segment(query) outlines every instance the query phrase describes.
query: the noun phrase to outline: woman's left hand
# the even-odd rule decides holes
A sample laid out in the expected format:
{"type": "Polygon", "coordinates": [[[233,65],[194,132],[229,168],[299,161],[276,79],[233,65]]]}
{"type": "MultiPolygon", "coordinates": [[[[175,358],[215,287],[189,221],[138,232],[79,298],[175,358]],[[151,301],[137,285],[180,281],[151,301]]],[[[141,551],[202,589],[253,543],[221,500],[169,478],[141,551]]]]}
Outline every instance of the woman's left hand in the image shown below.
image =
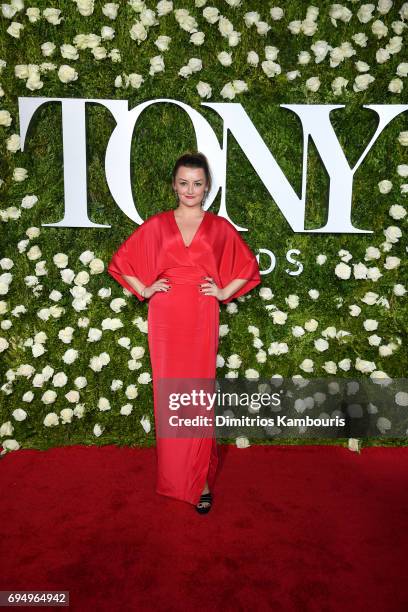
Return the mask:
{"type": "Polygon", "coordinates": [[[213,296],[220,300],[224,299],[223,289],[219,288],[212,277],[203,277],[209,282],[201,283],[200,286],[203,294],[213,296]]]}

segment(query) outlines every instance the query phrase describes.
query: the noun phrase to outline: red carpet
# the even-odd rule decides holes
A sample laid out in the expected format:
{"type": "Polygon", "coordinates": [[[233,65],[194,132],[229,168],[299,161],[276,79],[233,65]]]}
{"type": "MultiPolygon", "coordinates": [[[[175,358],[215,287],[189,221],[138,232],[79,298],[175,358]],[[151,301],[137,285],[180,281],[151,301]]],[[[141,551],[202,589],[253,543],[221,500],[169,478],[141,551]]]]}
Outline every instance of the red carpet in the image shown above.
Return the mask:
{"type": "Polygon", "coordinates": [[[215,610],[340,611],[407,611],[408,595],[406,588],[408,545],[408,448],[365,448],[360,455],[342,447],[320,446],[254,446],[248,449],[220,446],[221,461],[211,514],[199,516],[191,505],[155,494],[155,449],[74,446],[43,451],[19,450],[0,459],[0,521],[1,563],[0,590],[70,590],[71,610],[121,611],[134,610],[175,611],[195,609],[215,610]]]}

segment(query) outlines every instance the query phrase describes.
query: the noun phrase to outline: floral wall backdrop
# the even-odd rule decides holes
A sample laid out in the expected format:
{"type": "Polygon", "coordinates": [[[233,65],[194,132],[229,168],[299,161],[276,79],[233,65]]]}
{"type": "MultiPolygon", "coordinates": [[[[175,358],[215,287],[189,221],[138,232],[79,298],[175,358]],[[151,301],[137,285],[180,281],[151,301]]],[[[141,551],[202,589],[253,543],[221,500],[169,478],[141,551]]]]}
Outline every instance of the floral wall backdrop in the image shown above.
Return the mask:
{"type": "MultiPolygon", "coordinates": [[[[222,141],[222,119],[201,102],[240,102],[298,195],[302,187],[302,129],[297,117],[279,104],[345,104],[331,112],[330,119],[349,163],[353,168],[376,130],[378,117],[363,105],[408,103],[406,52],[408,4],[386,0],[365,4],[358,1],[306,3],[294,0],[279,3],[257,0],[125,1],[110,3],[83,0],[51,2],[14,0],[0,7],[0,219],[2,235],[0,261],[0,441],[3,453],[23,447],[45,448],[63,444],[155,444],[151,372],[147,341],[147,306],[120,287],[105,271],[114,251],[136,226],[116,205],[105,180],[104,155],[115,121],[107,109],[95,103],[86,106],[89,217],[94,223],[109,224],[109,229],[43,227],[63,219],[64,200],[61,107],[57,104],[42,105],[30,127],[23,152],[19,135],[18,96],[128,99],[129,109],[146,100],[163,97],[181,100],[202,113],[222,141]]],[[[221,308],[218,377],[288,377],[405,377],[407,372],[406,235],[406,200],[408,192],[408,139],[407,112],[400,113],[382,133],[354,177],[352,221],[356,227],[372,230],[371,234],[295,234],[230,133],[228,140],[227,210],[234,222],[250,230],[243,236],[256,254],[262,246],[276,255],[276,267],[253,292],[221,308]],[[291,274],[300,268],[285,258],[288,249],[298,249],[301,274],[291,274]]],[[[133,133],[131,165],[133,195],[142,218],[176,205],[171,187],[171,171],[176,157],[196,144],[191,122],[183,110],[171,104],[153,105],[143,112],[133,133]]],[[[322,227],[327,211],[329,180],[312,141],[308,143],[306,228],[322,227]]],[[[260,267],[266,269],[270,261],[259,253],[260,267]]],[[[399,404],[408,405],[407,393],[401,393],[399,404]]],[[[210,209],[218,212],[220,193],[210,209]]]]}

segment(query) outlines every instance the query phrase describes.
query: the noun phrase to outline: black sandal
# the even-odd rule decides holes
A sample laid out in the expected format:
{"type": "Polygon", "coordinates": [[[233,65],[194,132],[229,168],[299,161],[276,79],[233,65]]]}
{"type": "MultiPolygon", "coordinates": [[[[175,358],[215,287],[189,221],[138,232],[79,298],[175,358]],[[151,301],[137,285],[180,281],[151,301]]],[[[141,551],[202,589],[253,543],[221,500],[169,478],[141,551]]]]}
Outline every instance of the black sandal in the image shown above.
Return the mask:
{"type": "Polygon", "coordinates": [[[211,508],[212,500],[212,496],[211,492],[210,492],[203,494],[200,496],[200,500],[196,506],[196,508],[197,512],[201,514],[205,514],[209,512],[211,508]],[[207,504],[204,506],[200,506],[200,504],[204,504],[203,503],[207,504]]]}

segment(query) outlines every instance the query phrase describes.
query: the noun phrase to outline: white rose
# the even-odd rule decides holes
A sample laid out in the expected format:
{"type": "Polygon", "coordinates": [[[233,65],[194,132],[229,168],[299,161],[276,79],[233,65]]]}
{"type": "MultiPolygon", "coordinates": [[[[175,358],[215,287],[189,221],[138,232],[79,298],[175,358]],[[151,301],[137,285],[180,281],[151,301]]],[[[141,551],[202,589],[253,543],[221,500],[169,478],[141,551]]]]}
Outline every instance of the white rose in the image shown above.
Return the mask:
{"type": "Polygon", "coordinates": [[[308,64],[311,60],[311,56],[309,52],[307,51],[301,51],[298,55],[298,62],[300,65],[304,65],[308,64]]]}
{"type": "Polygon", "coordinates": [[[17,134],[13,134],[8,138],[6,142],[7,150],[13,153],[17,152],[21,147],[20,140],[20,136],[17,134]]]}
{"type": "Polygon", "coordinates": [[[380,250],[376,247],[371,246],[366,248],[365,259],[367,261],[380,258],[381,254],[380,250]]]}
{"type": "Polygon", "coordinates": [[[147,36],[147,31],[142,22],[140,21],[136,21],[132,26],[129,31],[130,37],[131,39],[136,41],[138,45],[144,40],[146,40],[147,36]]]}
{"type": "Polygon", "coordinates": [[[373,33],[378,39],[382,38],[386,36],[388,32],[388,28],[381,20],[377,20],[372,23],[371,29],[373,33]]]}
{"type": "Polygon", "coordinates": [[[301,22],[301,29],[303,33],[307,36],[313,36],[317,30],[319,28],[318,27],[317,23],[313,20],[307,19],[307,18],[301,22]]]}
{"type": "Polygon", "coordinates": [[[60,48],[61,56],[67,59],[73,60],[77,60],[79,58],[79,54],[77,48],[70,44],[62,44],[60,48]]]}
{"type": "Polygon", "coordinates": [[[164,63],[163,57],[161,55],[150,58],[150,64],[149,75],[153,75],[158,72],[164,71],[165,68],[164,63]]]}
{"type": "Polygon", "coordinates": [[[318,326],[318,322],[314,319],[309,319],[311,320],[306,321],[304,325],[306,331],[311,332],[312,332],[316,330],[318,326]]]}
{"type": "Polygon", "coordinates": [[[7,452],[9,451],[18,450],[20,447],[19,443],[14,439],[5,439],[2,443],[3,450],[2,450],[0,454],[3,455],[7,452]]]}
{"type": "Polygon", "coordinates": [[[245,24],[247,28],[251,27],[252,25],[256,25],[257,22],[260,21],[260,14],[255,11],[252,11],[245,13],[243,17],[245,24]]]}
{"type": "Polygon", "coordinates": [[[283,18],[284,12],[280,7],[273,7],[271,8],[270,9],[270,14],[272,19],[277,21],[283,18]]]}
{"type": "Polygon", "coordinates": [[[402,235],[402,233],[399,227],[395,226],[390,226],[383,230],[383,232],[387,241],[391,243],[396,243],[402,235]]]}
{"type": "Polygon", "coordinates": [[[355,368],[363,373],[369,373],[377,369],[375,364],[376,363],[365,360],[362,359],[357,357],[355,364],[355,368]]]}
{"type": "Polygon", "coordinates": [[[389,193],[391,190],[393,186],[392,182],[389,180],[386,179],[381,181],[378,184],[378,186],[380,193],[385,194],[389,193]]]}
{"type": "Polygon", "coordinates": [[[405,178],[408,177],[408,164],[399,164],[397,167],[397,171],[400,176],[405,178]]]}
{"type": "Polygon", "coordinates": [[[313,92],[317,92],[320,87],[321,83],[319,77],[311,77],[306,80],[306,88],[313,92]]]}
{"type": "Polygon", "coordinates": [[[164,35],[160,35],[156,40],[154,44],[156,45],[159,50],[163,52],[168,50],[169,49],[169,45],[171,41],[171,37],[164,35]]]}
{"type": "Polygon", "coordinates": [[[66,268],[68,264],[68,257],[66,254],[62,253],[58,253],[53,256],[53,261],[55,265],[59,268],[66,268]]]}
{"type": "Polygon", "coordinates": [[[301,76],[301,74],[299,70],[293,70],[295,71],[290,71],[286,73],[287,80],[290,81],[294,80],[296,78],[301,76]]]}
{"type": "Polygon", "coordinates": [[[349,306],[349,311],[350,315],[355,317],[360,315],[359,314],[361,313],[361,308],[357,305],[353,304],[349,306]]]}
{"type": "Polygon", "coordinates": [[[107,17],[112,20],[115,20],[117,16],[118,12],[119,4],[115,3],[107,3],[102,6],[102,13],[107,17]]]}
{"type": "Polygon", "coordinates": [[[52,382],[55,387],[61,387],[65,386],[68,380],[66,374],[63,372],[57,372],[53,377],[52,382]]]}
{"type": "Polygon", "coordinates": [[[403,88],[403,81],[399,78],[394,78],[389,82],[388,87],[388,91],[392,92],[393,93],[401,93],[401,92],[403,88]]]}
{"type": "Polygon", "coordinates": [[[275,61],[277,58],[279,53],[279,49],[277,47],[268,45],[264,47],[265,59],[268,60],[275,61]]]}
{"type": "Polygon", "coordinates": [[[120,408],[120,414],[123,415],[127,416],[130,415],[133,409],[132,405],[130,404],[126,404],[120,408]]]}
{"type": "Polygon", "coordinates": [[[218,61],[224,66],[230,66],[232,63],[232,53],[229,53],[225,51],[221,51],[217,56],[218,61]]]}
{"type": "MultiPolygon", "coordinates": [[[[135,89],[139,89],[144,81],[143,76],[137,73],[132,73],[128,75],[128,84],[135,89]]],[[[95,268],[98,267],[94,263],[95,268]]]]}
{"type": "Polygon", "coordinates": [[[100,61],[101,60],[106,59],[107,55],[108,55],[107,52],[106,48],[102,46],[101,46],[93,48],[92,50],[92,54],[96,60],[100,61]]]}
{"type": "Polygon", "coordinates": [[[133,385],[128,385],[125,391],[125,394],[128,399],[135,399],[138,395],[138,390],[136,386],[137,385],[131,384],[133,385]]]}
{"type": "Polygon", "coordinates": [[[316,262],[318,265],[322,265],[326,262],[327,258],[327,256],[323,254],[319,254],[316,258],[316,262]]]}
{"type": "Polygon", "coordinates": [[[406,78],[408,75],[408,62],[401,62],[397,67],[397,75],[401,77],[406,78]]]}
{"type": "Polygon", "coordinates": [[[205,39],[205,34],[202,32],[196,32],[190,35],[190,43],[195,44],[193,45],[199,46],[203,44],[205,39]]]}
{"type": "Polygon", "coordinates": [[[230,21],[230,20],[225,17],[221,16],[218,20],[218,29],[221,35],[227,38],[234,31],[234,27],[230,21]]]}
{"type": "Polygon", "coordinates": [[[372,335],[368,337],[368,341],[371,346],[379,346],[379,345],[381,342],[382,338],[375,334],[372,335]]]}
{"type": "Polygon", "coordinates": [[[384,264],[384,268],[388,270],[391,270],[396,268],[399,267],[401,261],[399,257],[393,256],[387,256],[384,264]]]}
{"type": "Polygon", "coordinates": [[[314,341],[314,345],[317,351],[322,352],[328,349],[329,348],[329,344],[326,339],[320,338],[314,341]]]}
{"type": "Polygon", "coordinates": [[[14,68],[15,77],[21,79],[27,79],[29,76],[29,72],[28,65],[22,64],[16,64],[14,68]]]}
{"type": "Polygon", "coordinates": [[[393,293],[397,296],[399,297],[404,296],[407,290],[406,289],[403,284],[395,284],[393,288],[393,293]]]}
{"type": "Polygon", "coordinates": [[[379,13],[384,14],[388,13],[391,8],[393,3],[392,0],[378,0],[377,9],[379,13]]]}
{"type": "Polygon", "coordinates": [[[353,37],[351,37],[354,42],[361,47],[366,47],[367,45],[368,38],[365,33],[361,32],[358,33],[351,36],[353,37]]]}
{"type": "Polygon", "coordinates": [[[93,429],[93,432],[96,437],[98,437],[103,433],[104,429],[101,425],[97,423],[97,425],[96,423],[93,429]]]}
{"type": "Polygon", "coordinates": [[[336,374],[337,370],[337,365],[335,362],[331,361],[328,361],[324,363],[323,368],[328,374],[336,374]]]}
{"type": "Polygon", "coordinates": [[[364,91],[368,89],[368,87],[375,79],[372,75],[368,74],[362,74],[356,76],[353,84],[353,89],[355,92],[364,91]]]}
{"type": "Polygon", "coordinates": [[[298,295],[294,294],[290,294],[289,296],[285,298],[285,301],[289,307],[289,308],[293,309],[298,307],[299,303],[299,299],[298,295]]]}
{"type": "Polygon", "coordinates": [[[57,25],[60,24],[63,18],[60,18],[61,10],[53,8],[45,8],[47,9],[43,10],[43,15],[47,21],[53,25],[57,25]]]}
{"type": "Polygon", "coordinates": [[[76,390],[71,390],[65,394],[65,398],[66,398],[68,402],[72,403],[76,403],[79,401],[80,397],[79,392],[76,390]]]}
{"type": "Polygon", "coordinates": [[[358,71],[361,72],[365,72],[369,70],[370,69],[370,65],[363,61],[359,60],[355,62],[355,66],[358,71]]]}
{"type": "Polygon", "coordinates": [[[73,363],[78,357],[78,353],[79,354],[77,350],[72,348],[65,351],[65,352],[62,357],[63,362],[69,365],[73,363]]]}
{"type": "Polygon", "coordinates": [[[232,83],[234,90],[237,94],[247,91],[248,91],[248,87],[245,81],[239,80],[234,80],[232,83]]]}
{"type": "Polygon", "coordinates": [[[260,36],[266,36],[266,35],[271,28],[267,22],[262,21],[258,21],[256,24],[256,28],[257,32],[260,36]]]}
{"type": "Polygon", "coordinates": [[[310,47],[313,52],[315,55],[315,64],[319,64],[323,61],[330,50],[331,48],[329,44],[326,40],[318,40],[310,47]]]}
{"type": "Polygon", "coordinates": [[[403,206],[396,204],[391,206],[389,210],[389,214],[393,219],[398,220],[403,219],[406,215],[406,210],[403,206]]]}
{"type": "Polygon", "coordinates": [[[205,7],[202,14],[208,23],[213,24],[217,22],[219,18],[219,12],[218,8],[214,7],[205,7]]]}
{"type": "Polygon", "coordinates": [[[220,92],[220,95],[224,98],[230,99],[231,100],[235,98],[236,94],[236,92],[231,82],[227,82],[224,86],[220,92]]]}
{"type": "Polygon", "coordinates": [[[227,363],[227,367],[230,369],[237,369],[241,366],[242,362],[241,358],[237,354],[233,354],[228,357],[227,363]]]}
{"type": "Polygon", "coordinates": [[[279,310],[275,310],[270,313],[272,317],[274,325],[275,324],[283,325],[286,321],[287,317],[287,313],[283,312],[279,310]]]}
{"type": "Polygon", "coordinates": [[[283,342],[272,342],[269,347],[268,349],[268,353],[272,355],[279,355],[284,354],[289,352],[289,349],[287,344],[283,342]]]}
{"type": "Polygon", "coordinates": [[[38,198],[34,195],[28,195],[23,198],[23,199],[21,203],[22,208],[29,209],[30,209],[38,202],[38,198]]]}
{"type": "Polygon", "coordinates": [[[292,335],[295,337],[300,337],[304,335],[305,333],[305,332],[304,328],[298,325],[292,327],[292,335]]]}
{"type": "Polygon", "coordinates": [[[16,22],[13,21],[7,29],[7,33],[11,36],[15,38],[20,38],[20,34],[24,27],[25,26],[20,23],[16,22]]]}
{"type": "Polygon", "coordinates": [[[259,55],[254,51],[252,50],[248,52],[247,57],[247,63],[251,65],[252,66],[257,67],[259,62],[259,55]]]}
{"type": "Polygon", "coordinates": [[[58,71],[58,77],[62,83],[68,83],[74,81],[78,79],[78,75],[77,71],[73,68],[65,64],[61,65],[58,71]]]}
{"type": "Polygon", "coordinates": [[[338,363],[339,368],[343,370],[343,371],[347,371],[350,369],[351,365],[351,360],[348,358],[344,358],[346,359],[343,359],[339,362],[338,363]]]}
{"type": "Polygon", "coordinates": [[[105,269],[105,265],[103,261],[99,257],[95,257],[89,264],[89,270],[91,274],[101,274],[105,269]]]}
{"type": "Polygon", "coordinates": [[[236,447],[241,449],[250,447],[250,443],[247,437],[243,436],[238,436],[235,441],[236,445],[236,447]]]}
{"type": "Polygon", "coordinates": [[[28,174],[27,170],[24,168],[19,167],[15,167],[13,171],[13,175],[12,176],[13,180],[17,182],[21,182],[25,180],[27,178],[28,174]]]}
{"type": "Polygon", "coordinates": [[[261,65],[262,69],[268,78],[271,78],[276,76],[277,75],[281,74],[281,66],[277,63],[271,60],[266,60],[261,63],[261,65]]]}
{"type": "Polygon", "coordinates": [[[406,25],[403,21],[394,21],[391,23],[391,27],[394,32],[394,33],[399,35],[403,34],[404,30],[407,26],[406,25]]]}
{"type": "Polygon", "coordinates": [[[43,421],[43,424],[48,427],[55,426],[57,426],[59,422],[59,418],[57,414],[54,412],[52,412],[47,414],[43,421]]]}
{"type": "Polygon", "coordinates": [[[373,331],[377,329],[378,327],[378,321],[377,321],[373,319],[366,319],[363,323],[363,325],[366,331],[373,331]]]}
{"type": "Polygon", "coordinates": [[[399,391],[401,392],[397,392],[395,396],[395,403],[400,406],[404,406],[404,407],[408,406],[408,394],[407,392],[399,391]]]}
{"type": "Polygon", "coordinates": [[[351,267],[342,261],[341,263],[337,264],[335,268],[335,275],[344,280],[349,279],[351,274],[351,267]]]}
{"type": "Polygon", "coordinates": [[[366,293],[361,300],[362,301],[365,303],[369,305],[374,305],[376,302],[379,296],[377,293],[371,292],[366,292],[366,293]]]}
{"type": "Polygon", "coordinates": [[[26,411],[20,408],[18,408],[14,410],[12,414],[13,418],[17,421],[20,422],[26,419],[27,415],[26,411]]]}
{"type": "Polygon", "coordinates": [[[196,87],[197,91],[201,98],[210,98],[212,94],[212,90],[211,86],[207,83],[202,81],[199,81],[196,87]]]}
{"type": "Polygon", "coordinates": [[[111,409],[111,407],[110,403],[108,399],[104,397],[100,397],[98,403],[98,407],[100,411],[106,411],[111,409]]]}
{"type": "Polygon", "coordinates": [[[153,10],[143,7],[143,8],[140,12],[140,17],[141,21],[145,26],[150,27],[156,25],[159,23],[153,10]]]}
{"type": "Polygon", "coordinates": [[[259,291],[259,296],[264,300],[269,300],[273,298],[273,294],[270,288],[268,287],[261,287],[261,288],[259,291]]]}
{"type": "Polygon", "coordinates": [[[336,77],[332,82],[331,86],[332,90],[335,95],[341,95],[344,91],[349,82],[349,80],[348,80],[343,77],[336,77]]]}
{"type": "Polygon", "coordinates": [[[301,369],[306,372],[309,373],[313,372],[314,368],[314,364],[313,360],[309,359],[304,359],[300,365],[299,364],[300,369],[301,369]]]}
{"type": "Polygon", "coordinates": [[[368,275],[368,268],[361,262],[357,264],[353,264],[353,270],[354,278],[357,279],[367,279],[368,275]]]}

